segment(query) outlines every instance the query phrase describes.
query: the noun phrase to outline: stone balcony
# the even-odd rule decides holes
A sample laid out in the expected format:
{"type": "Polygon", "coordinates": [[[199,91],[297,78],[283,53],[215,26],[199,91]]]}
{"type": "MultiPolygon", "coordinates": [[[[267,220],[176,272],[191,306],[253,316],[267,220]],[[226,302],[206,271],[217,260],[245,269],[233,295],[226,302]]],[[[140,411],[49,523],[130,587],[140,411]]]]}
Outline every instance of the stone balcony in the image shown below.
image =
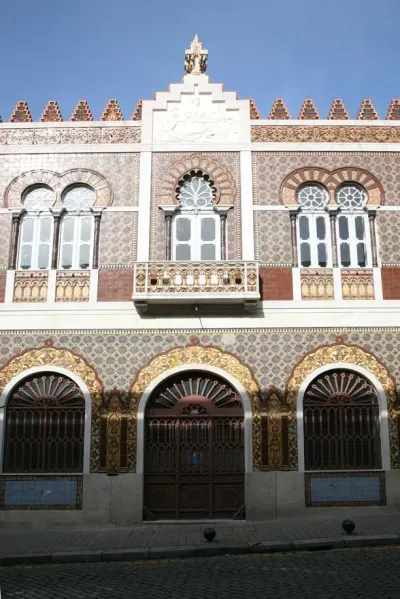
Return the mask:
{"type": "Polygon", "coordinates": [[[208,304],[212,303],[227,304],[242,304],[247,311],[253,310],[260,298],[258,263],[254,261],[250,262],[236,261],[221,261],[217,262],[145,262],[134,264],[134,275],[133,298],[136,308],[143,313],[150,304],[208,304]]]}

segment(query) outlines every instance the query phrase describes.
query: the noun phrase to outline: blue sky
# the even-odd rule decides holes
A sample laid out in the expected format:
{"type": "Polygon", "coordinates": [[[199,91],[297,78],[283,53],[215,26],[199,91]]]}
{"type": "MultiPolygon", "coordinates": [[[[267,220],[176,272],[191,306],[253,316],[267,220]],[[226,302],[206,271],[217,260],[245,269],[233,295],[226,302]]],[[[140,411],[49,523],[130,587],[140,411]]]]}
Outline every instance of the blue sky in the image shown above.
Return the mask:
{"type": "Polygon", "coordinates": [[[380,117],[384,118],[391,98],[400,97],[399,65],[400,47],[400,0],[168,0],[0,0],[0,115],[7,121],[18,100],[27,100],[34,119],[38,119],[48,100],[58,100],[65,121],[69,119],[78,100],[87,98],[95,119],[99,118],[108,99],[117,97],[125,118],[129,118],[139,98],[152,98],[154,91],[166,89],[168,83],[180,81],[183,71],[184,52],[196,32],[210,52],[208,72],[213,82],[224,82],[225,89],[238,91],[242,98],[254,98],[263,117],[267,117],[274,98],[284,98],[292,115],[296,118],[304,98],[312,97],[322,117],[326,117],[333,98],[342,98],[354,119],[363,98],[372,98],[380,117]]]}

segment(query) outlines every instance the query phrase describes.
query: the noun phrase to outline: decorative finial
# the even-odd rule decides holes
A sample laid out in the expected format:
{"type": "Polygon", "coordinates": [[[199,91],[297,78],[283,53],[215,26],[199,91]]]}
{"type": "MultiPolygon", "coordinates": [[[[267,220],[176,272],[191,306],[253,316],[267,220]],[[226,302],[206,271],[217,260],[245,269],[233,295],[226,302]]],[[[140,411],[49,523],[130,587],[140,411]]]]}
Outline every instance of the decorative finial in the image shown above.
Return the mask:
{"type": "Polygon", "coordinates": [[[207,66],[208,50],[202,48],[202,42],[198,38],[197,33],[191,43],[190,49],[185,50],[185,70],[187,74],[196,75],[200,75],[205,73],[207,66]]]}

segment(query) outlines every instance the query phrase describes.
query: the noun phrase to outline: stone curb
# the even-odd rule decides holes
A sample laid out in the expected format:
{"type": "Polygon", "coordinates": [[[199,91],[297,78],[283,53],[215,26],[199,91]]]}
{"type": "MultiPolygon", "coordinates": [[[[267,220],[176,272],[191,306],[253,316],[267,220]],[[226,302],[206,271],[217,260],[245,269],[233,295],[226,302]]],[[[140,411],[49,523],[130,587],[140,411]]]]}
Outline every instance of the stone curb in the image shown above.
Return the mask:
{"type": "Polygon", "coordinates": [[[379,535],[358,535],[357,534],[334,538],[325,538],[290,541],[276,541],[255,543],[221,544],[217,541],[200,545],[174,546],[139,548],[104,550],[55,552],[50,554],[42,553],[33,553],[14,555],[0,557],[0,566],[33,565],[71,563],[79,563],[119,561],[125,562],[180,558],[217,556],[237,554],[252,554],[300,552],[377,546],[400,545],[400,535],[395,534],[379,535]]]}

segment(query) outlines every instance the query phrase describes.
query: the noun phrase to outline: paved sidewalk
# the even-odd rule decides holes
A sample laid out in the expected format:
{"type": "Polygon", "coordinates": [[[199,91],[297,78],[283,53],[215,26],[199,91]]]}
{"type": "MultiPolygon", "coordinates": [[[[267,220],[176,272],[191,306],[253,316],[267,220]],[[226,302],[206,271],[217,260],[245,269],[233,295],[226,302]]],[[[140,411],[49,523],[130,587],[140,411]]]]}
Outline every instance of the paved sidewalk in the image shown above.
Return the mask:
{"type": "Polygon", "coordinates": [[[379,544],[400,544],[400,514],[359,516],[353,517],[356,524],[355,534],[345,535],[341,527],[342,518],[293,519],[262,522],[217,522],[213,524],[147,524],[126,528],[63,530],[43,532],[1,532],[0,537],[0,564],[22,563],[42,563],[58,561],[95,561],[113,559],[141,559],[198,555],[216,555],[220,554],[271,551],[286,551],[303,549],[334,548],[348,546],[379,544]],[[217,533],[215,541],[207,543],[203,536],[204,528],[213,526],[217,533]]]}

